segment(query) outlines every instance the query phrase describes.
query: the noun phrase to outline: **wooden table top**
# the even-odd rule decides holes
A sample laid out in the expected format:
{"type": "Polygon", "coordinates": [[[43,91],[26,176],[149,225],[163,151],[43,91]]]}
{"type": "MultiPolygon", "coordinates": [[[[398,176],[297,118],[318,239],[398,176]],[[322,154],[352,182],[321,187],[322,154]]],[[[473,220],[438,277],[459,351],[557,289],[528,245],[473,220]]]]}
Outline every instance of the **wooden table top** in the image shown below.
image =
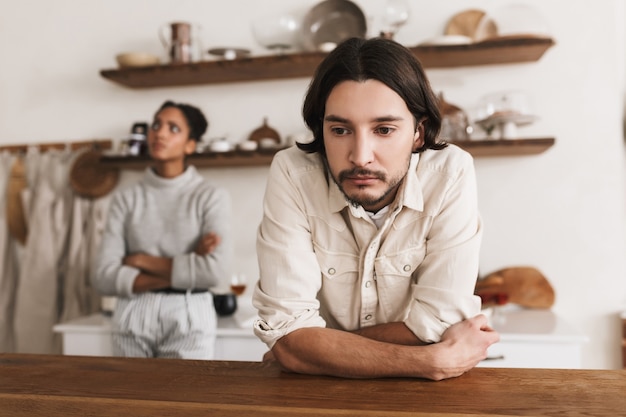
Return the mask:
{"type": "Polygon", "coordinates": [[[444,416],[448,417],[478,415],[501,416],[626,416],[626,370],[577,370],[476,368],[460,377],[437,382],[416,379],[396,378],[355,380],[284,373],[275,365],[256,362],[234,362],[12,354],[0,354],[0,416],[65,416],[151,416],[307,416],[444,416]]]}

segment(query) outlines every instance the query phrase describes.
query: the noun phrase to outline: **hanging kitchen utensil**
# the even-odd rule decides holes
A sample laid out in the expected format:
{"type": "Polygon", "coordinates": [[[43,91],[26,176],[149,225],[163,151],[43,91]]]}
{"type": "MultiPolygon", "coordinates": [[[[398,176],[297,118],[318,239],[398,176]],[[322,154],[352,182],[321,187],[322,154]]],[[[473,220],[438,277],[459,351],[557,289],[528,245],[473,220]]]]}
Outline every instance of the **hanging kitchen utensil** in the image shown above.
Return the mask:
{"type": "Polygon", "coordinates": [[[119,169],[105,166],[99,161],[102,153],[99,149],[92,149],[84,152],[76,158],[72,165],[70,172],[70,184],[72,188],[78,195],[88,198],[99,198],[105,196],[115,188],[119,179],[119,169]]]}
{"type": "Polygon", "coordinates": [[[23,245],[26,243],[28,232],[26,216],[22,200],[22,191],[27,188],[27,182],[24,161],[22,156],[18,156],[13,163],[10,174],[9,182],[7,188],[6,202],[7,216],[7,224],[10,235],[23,245]]]}

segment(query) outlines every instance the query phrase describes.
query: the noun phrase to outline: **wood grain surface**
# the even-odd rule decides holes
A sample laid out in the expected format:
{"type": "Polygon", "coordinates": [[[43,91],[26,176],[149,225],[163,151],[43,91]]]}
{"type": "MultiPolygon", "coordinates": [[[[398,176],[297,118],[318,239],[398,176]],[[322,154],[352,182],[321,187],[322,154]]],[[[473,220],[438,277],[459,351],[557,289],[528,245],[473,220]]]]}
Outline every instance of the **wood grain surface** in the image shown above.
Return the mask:
{"type": "Polygon", "coordinates": [[[462,416],[479,415],[500,416],[511,415],[534,416],[618,416],[626,414],[626,370],[492,369],[477,368],[458,378],[435,382],[417,379],[396,378],[356,380],[284,373],[277,366],[256,362],[237,362],[117,358],[11,354],[0,354],[0,416],[249,416],[462,416]]]}

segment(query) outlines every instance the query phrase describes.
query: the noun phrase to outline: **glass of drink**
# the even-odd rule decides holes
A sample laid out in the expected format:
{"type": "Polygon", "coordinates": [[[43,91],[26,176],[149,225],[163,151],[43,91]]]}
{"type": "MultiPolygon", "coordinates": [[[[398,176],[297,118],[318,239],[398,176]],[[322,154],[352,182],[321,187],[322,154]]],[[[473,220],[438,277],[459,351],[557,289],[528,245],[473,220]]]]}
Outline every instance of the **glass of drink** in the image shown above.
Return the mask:
{"type": "Polygon", "coordinates": [[[230,288],[233,293],[238,296],[243,294],[246,288],[247,284],[247,278],[245,274],[241,273],[237,273],[232,275],[230,284],[230,288]]]}

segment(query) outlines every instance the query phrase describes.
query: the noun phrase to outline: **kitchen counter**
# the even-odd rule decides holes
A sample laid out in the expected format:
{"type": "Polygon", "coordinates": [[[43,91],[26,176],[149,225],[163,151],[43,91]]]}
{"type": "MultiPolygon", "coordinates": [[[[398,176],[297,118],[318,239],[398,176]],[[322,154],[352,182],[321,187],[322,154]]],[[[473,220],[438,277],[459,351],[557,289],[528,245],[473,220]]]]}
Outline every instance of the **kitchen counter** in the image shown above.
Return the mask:
{"type": "MultiPolygon", "coordinates": [[[[88,316],[81,317],[62,323],[58,324],[53,327],[54,331],[60,333],[66,332],[87,333],[95,333],[110,334],[112,327],[111,317],[100,313],[96,313],[88,316]]],[[[239,324],[235,316],[228,316],[226,317],[218,317],[218,326],[216,332],[216,336],[247,336],[252,334],[252,323],[245,328],[239,324]]]]}
{"type": "Polygon", "coordinates": [[[626,409],[626,370],[572,370],[475,368],[461,377],[435,382],[417,379],[399,378],[352,380],[339,378],[283,373],[276,365],[259,362],[238,362],[13,354],[0,354],[0,416],[64,416],[189,416],[322,416],[463,416],[479,415],[488,416],[623,416],[626,409]]]}

